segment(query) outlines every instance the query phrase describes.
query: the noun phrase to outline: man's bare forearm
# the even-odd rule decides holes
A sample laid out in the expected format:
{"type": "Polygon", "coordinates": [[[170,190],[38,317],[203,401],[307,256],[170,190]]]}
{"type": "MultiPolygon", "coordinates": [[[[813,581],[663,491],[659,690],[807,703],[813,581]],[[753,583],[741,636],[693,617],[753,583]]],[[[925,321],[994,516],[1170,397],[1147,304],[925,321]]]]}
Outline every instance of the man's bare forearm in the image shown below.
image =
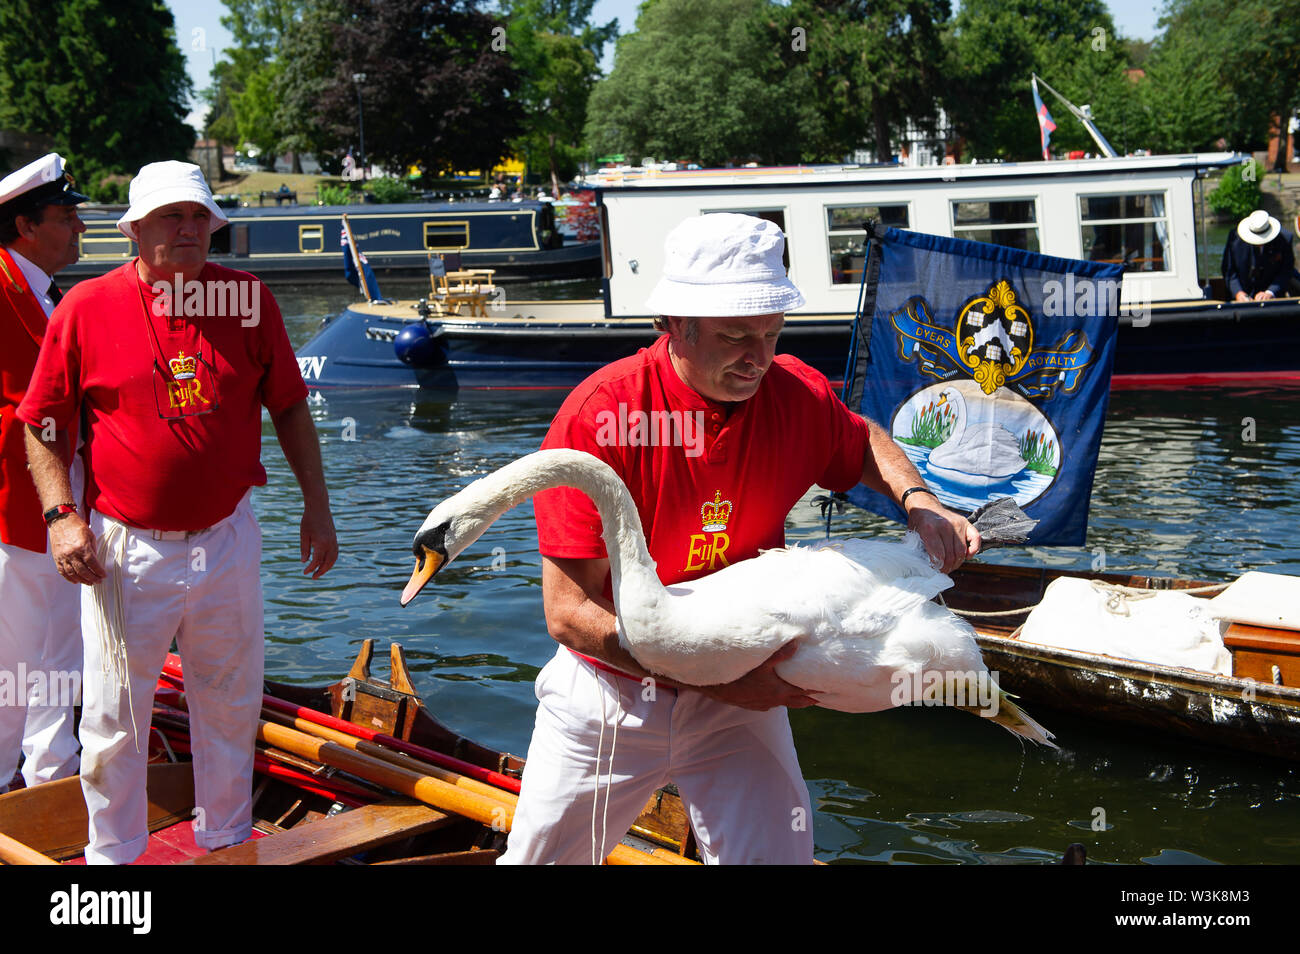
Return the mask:
{"type": "Polygon", "coordinates": [[[867,421],[870,434],[869,450],[865,460],[861,480],[867,486],[897,501],[907,489],[917,486],[925,486],[925,482],[912,462],[884,428],[869,419],[867,421]]]}
{"type": "Polygon", "coordinates": [[[30,424],[26,427],[25,439],[29,470],[44,511],[63,503],[77,504],[72,498],[70,471],[72,448],[66,431],[58,432],[53,440],[47,442],[41,438],[42,429],[30,424]]]}
{"type": "Polygon", "coordinates": [[[299,484],[307,507],[323,506],[328,507],[329,500],[323,469],[319,440],[307,401],[302,400],[272,417],[272,422],[285,457],[299,484]]]}
{"type": "Polygon", "coordinates": [[[672,684],[641,667],[630,653],[619,644],[614,603],[597,594],[603,587],[604,574],[608,574],[608,561],[562,560],[543,558],[543,590],[546,618],[550,634],[557,642],[581,654],[601,661],[630,675],[644,678],[649,676],[666,685],[672,684]]]}

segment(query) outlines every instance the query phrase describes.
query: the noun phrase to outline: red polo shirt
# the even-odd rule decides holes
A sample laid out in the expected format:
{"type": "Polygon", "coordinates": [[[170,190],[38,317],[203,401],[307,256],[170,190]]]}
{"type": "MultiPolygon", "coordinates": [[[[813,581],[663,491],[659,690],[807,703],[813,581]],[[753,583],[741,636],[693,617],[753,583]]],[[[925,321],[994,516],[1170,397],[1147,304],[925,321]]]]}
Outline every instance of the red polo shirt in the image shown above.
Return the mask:
{"type": "MultiPolygon", "coordinates": [[[[859,482],[869,441],[867,424],[843,405],[824,376],[790,355],[777,355],[752,398],[732,405],[707,400],[685,384],[671,364],[666,334],[651,347],[600,370],[572,392],[561,407],[542,446],[575,448],[591,453],[614,467],[634,498],[661,581],[666,584],[699,578],[765,549],[784,546],[784,519],[812,484],[841,492],[859,482]]],[[[564,488],[539,493],[534,499],[541,554],[554,558],[604,558],[607,554],[600,535],[601,523],[592,501],[580,491],[564,488]]]]}
{"type": "Polygon", "coordinates": [[[307,393],[277,306],[269,290],[252,275],[208,263],[198,278],[205,294],[186,294],[184,305],[171,310],[137,274],[134,261],[99,278],[80,282],[66,294],[47,329],[33,378],[16,416],[37,427],[50,417],[60,429],[68,427],[84,404],[88,429],[85,448],[88,506],[135,527],[162,530],[198,530],[228,517],[249,487],[267,483],[260,459],[262,405],[275,414],[304,399],[307,393]]]}

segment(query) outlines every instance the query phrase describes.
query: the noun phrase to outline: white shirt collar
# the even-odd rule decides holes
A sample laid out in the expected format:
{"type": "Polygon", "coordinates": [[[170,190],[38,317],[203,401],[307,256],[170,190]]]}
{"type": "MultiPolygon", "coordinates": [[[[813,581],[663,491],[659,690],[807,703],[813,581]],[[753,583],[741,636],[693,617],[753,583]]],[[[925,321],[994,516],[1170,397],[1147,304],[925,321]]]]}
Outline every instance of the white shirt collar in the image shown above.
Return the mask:
{"type": "Polygon", "coordinates": [[[44,309],[47,317],[52,314],[55,304],[49,293],[49,287],[52,281],[52,277],[11,247],[5,247],[24,275],[29,287],[44,309]]]}

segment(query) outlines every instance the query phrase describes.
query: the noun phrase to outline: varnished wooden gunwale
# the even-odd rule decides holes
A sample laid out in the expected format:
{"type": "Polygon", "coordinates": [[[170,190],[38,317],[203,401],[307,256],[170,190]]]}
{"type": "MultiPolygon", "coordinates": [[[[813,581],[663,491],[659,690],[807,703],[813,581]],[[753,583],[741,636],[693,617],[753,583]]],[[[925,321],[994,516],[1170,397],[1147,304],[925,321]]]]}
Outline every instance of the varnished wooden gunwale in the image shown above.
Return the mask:
{"type": "Polygon", "coordinates": [[[1129,587],[1164,590],[1186,590],[1212,585],[1202,581],[1118,574],[1092,574],[1048,569],[974,564],[953,573],[955,587],[944,594],[944,601],[955,610],[993,611],[1026,608],[1024,613],[999,618],[971,618],[988,668],[999,675],[999,685],[1030,707],[1056,710],[1236,750],[1290,760],[1300,760],[1300,681],[1295,670],[1300,648],[1300,633],[1234,624],[1224,641],[1234,658],[1234,675],[1228,676],[1056,648],[1010,637],[1055,578],[1063,576],[1094,579],[1129,587]],[[1268,667],[1278,663],[1283,685],[1274,685],[1268,667]]]}

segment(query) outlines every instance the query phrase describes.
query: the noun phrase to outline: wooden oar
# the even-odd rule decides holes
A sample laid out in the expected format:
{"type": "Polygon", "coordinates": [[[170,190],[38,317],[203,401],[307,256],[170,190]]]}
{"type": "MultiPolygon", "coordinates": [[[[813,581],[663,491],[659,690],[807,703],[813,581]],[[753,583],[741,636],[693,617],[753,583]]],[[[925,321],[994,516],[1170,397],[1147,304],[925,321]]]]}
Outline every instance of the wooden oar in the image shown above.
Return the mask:
{"type": "MultiPolygon", "coordinates": [[[[505,793],[492,797],[451,784],[440,779],[391,764],[385,761],[286,727],[262,721],[257,736],[259,740],[303,757],[336,767],[362,778],[387,787],[439,809],[450,811],[501,831],[509,831],[515,808],[504,800],[505,793]]],[[[608,863],[616,864],[697,864],[668,852],[649,854],[618,844],[608,856],[608,863]]]]}
{"type": "Polygon", "coordinates": [[[57,861],[19,841],[0,832],[0,861],[7,865],[59,865],[57,861]]]}
{"type": "MultiPolygon", "coordinates": [[[[517,794],[520,790],[520,780],[428,748],[333,716],[307,707],[294,704],[267,694],[263,694],[263,709],[268,708],[361,738],[413,756],[421,760],[517,794]]],[[[163,666],[163,676],[183,686],[183,671],[179,665],[173,665],[170,656],[163,666]]]]}
{"type": "Polygon", "coordinates": [[[512,806],[517,803],[518,795],[486,784],[413,757],[355,737],[345,732],[319,725],[307,720],[264,708],[263,715],[266,719],[315,737],[340,745],[353,751],[380,759],[390,764],[441,780],[448,783],[486,796],[512,806]]]}

